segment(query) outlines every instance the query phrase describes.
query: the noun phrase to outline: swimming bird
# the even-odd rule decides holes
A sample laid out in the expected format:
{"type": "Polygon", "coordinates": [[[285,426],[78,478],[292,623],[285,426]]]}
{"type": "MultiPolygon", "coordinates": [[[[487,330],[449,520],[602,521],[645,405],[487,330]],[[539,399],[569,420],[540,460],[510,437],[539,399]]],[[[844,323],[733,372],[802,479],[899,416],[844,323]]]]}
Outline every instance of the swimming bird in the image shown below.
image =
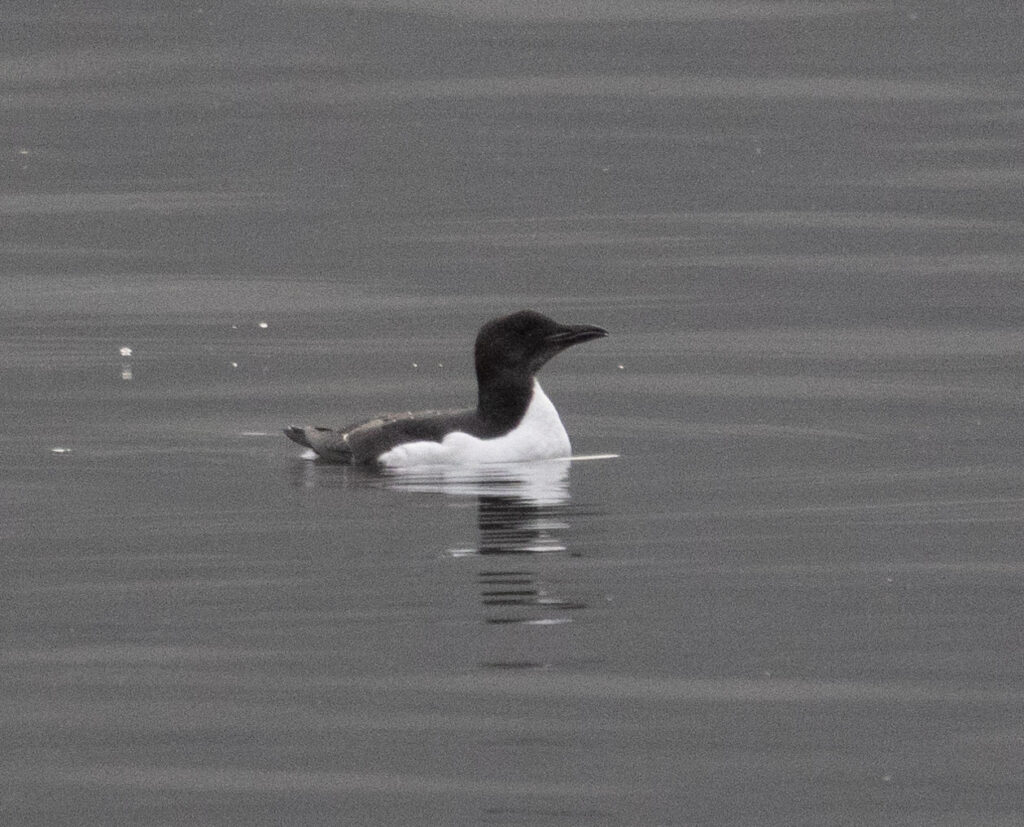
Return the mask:
{"type": "Polygon", "coordinates": [[[478,390],[477,407],[450,411],[429,411],[384,415],[342,428],[290,426],[283,433],[297,443],[314,451],[321,459],[348,464],[375,464],[386,467],[512,462],[568,457],[571,451],[569,438],[554,406],[534,376],[547,361],[570,346],[608,335],[605,329],[591,325],[565,325],[534,311],[524,310],[485,322],[476,338],[474,352],[478,390]]]}

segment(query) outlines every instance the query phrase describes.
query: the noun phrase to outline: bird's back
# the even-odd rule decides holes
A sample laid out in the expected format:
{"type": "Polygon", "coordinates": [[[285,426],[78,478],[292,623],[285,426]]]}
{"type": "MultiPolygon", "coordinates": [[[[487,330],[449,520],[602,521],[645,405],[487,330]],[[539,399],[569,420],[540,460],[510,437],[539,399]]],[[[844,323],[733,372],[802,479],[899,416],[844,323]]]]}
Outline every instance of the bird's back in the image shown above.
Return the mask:
{"type": "Polygon", "coordinates": [[[452,411],[433,411],[386,414],[337,429],[322,427],[288,427],[284,433],[294,441],[316,452],[321,458],[337,462],[356,464],[373,463],[383,454],[401,444],[412,442],[440,442],[448,433],[457,430],[482,439],[492,435],[473,409],[452,411]]]}

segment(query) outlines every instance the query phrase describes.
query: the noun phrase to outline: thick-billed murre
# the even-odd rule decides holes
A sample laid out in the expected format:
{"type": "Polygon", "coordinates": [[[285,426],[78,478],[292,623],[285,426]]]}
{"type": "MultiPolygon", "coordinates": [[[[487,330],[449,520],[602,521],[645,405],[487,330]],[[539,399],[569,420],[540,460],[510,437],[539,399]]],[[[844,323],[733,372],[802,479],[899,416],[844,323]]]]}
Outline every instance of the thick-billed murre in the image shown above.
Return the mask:
{"type": "Polygon", "coordinates": [[[547,361],[570,346],[608,335],[605,329],[591,325],[563,325],[535,311],[524,310],[485,323],[476,337],[474,354],[479,398],[475,408],[385,415],[339,429],[291,426],[283,432],[295,442],[312,450],[323,460],[356,464],[378,464],[389,467],[441,464],[451,465],[522,461],[570,456],[570,441],[556,410],[534,376],[547,361]]]}

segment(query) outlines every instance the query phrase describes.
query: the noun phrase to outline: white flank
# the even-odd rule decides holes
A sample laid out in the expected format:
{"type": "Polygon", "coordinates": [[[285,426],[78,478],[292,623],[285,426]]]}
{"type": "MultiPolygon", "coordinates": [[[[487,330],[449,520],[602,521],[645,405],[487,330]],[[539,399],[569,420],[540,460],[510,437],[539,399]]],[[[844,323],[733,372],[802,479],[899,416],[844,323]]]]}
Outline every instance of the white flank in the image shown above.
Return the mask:
{"type": "Polygon", "coordinates": [[[469,465],[487,463],[517,462],[569,457],[571,453],[570,441],[555,407],[535,379],[531,401],[521,422],[509,434],[491,439],[482,439],[457,431],[447,435],[441,442],[421,441],[402,444],[381,455],[378,462],[387,467],[408,467],[424,465],[469,465]]]}

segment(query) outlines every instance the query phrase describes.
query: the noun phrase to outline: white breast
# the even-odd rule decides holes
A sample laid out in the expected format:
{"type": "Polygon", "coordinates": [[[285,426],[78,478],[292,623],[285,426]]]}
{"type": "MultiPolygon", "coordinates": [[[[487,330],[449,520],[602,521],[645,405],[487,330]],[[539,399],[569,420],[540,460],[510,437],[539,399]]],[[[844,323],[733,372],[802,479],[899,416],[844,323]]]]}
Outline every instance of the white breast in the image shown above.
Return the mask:
{"type": "Polygon", "coordinates": [[[571,453],[570,441],[555,407],[535,379],[532,398],[522,420],[513,430],[503,436],[490,439],[481,439],[459,431],[448,434],[441,442],[421,441],[402,444],[381,455],[378,461],[386,467],[403,467],[421,465],[468,465],[484,463],[519,462],[533,460],[569,457],[571,453]]]}

